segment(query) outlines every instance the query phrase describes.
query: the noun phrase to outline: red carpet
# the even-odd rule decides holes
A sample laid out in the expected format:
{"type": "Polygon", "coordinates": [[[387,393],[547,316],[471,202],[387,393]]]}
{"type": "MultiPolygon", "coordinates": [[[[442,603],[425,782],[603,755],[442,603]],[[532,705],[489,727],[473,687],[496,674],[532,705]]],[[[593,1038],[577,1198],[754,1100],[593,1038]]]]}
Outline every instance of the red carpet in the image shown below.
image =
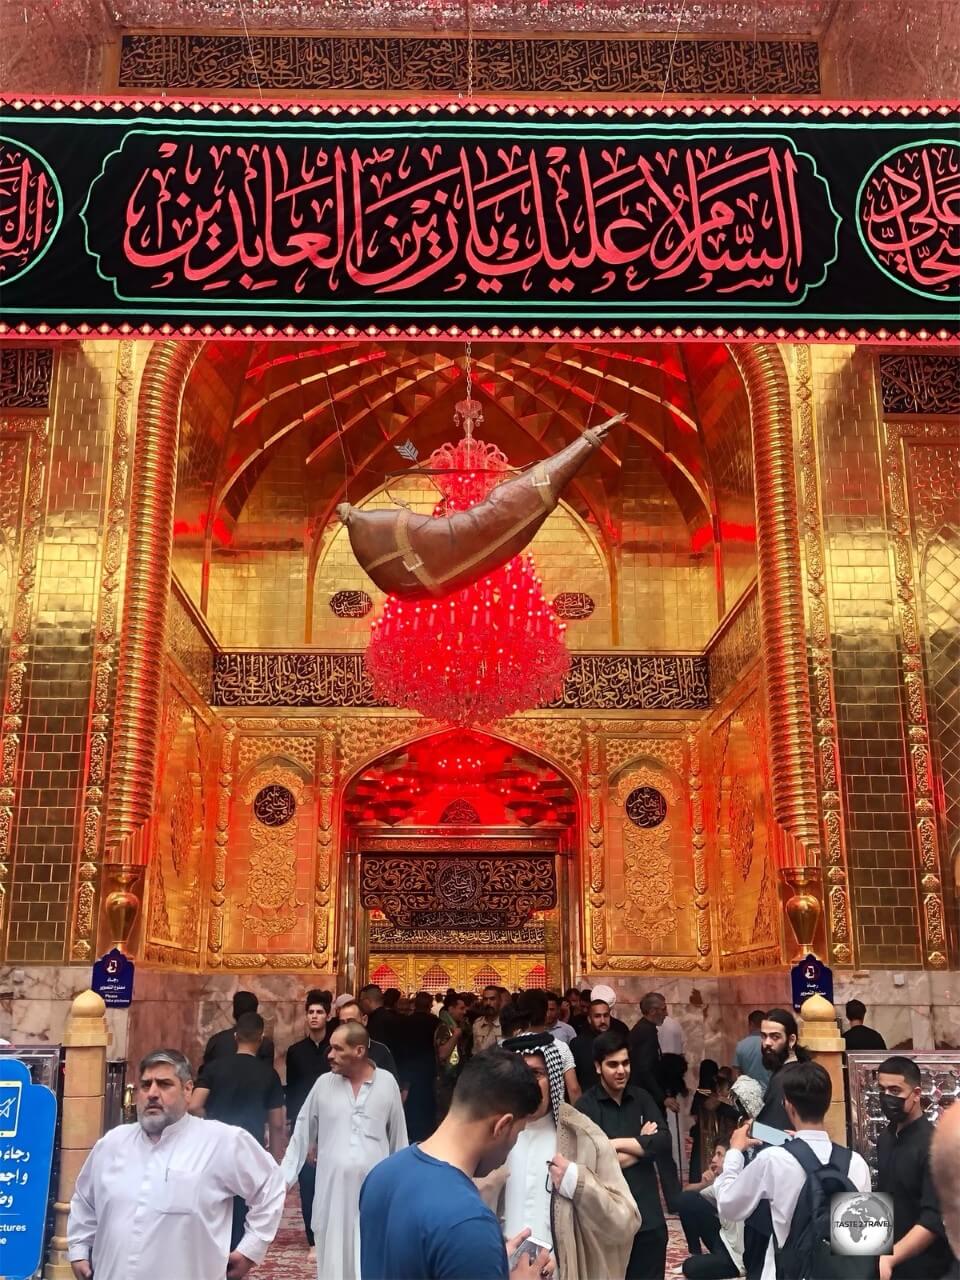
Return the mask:
{"type": "MultiPolygon", "coordinates": [[[[307,1257],[307,1248],[299,1206],[298,1192],[295,1188],[287,1197],[283,1220],[275,1241],[263,1265],[257,1268],[252,1275],[263,1280],[315,1280],[315,1266],[307,1257]]],[[[688,1254],[678,1222],[675,1218],[667,1220],[671,1238],[668,1246],[666,1274],[668,1278],[688,1254]]]]}

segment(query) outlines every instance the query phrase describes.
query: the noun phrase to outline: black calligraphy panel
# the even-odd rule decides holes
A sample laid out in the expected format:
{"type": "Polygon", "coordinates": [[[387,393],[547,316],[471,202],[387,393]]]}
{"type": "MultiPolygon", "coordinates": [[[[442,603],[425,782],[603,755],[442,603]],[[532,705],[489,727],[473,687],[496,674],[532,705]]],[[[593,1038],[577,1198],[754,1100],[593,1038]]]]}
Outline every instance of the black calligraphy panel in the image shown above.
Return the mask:
{"type": "Polygon", "coordinates": [[[364,853],[360,861],[360,900],[363,907],[379,909],[395,927],[418,930],[505,929],[520,929],[535,911],[549,910],[557,904],[556,863],[552,855],[481,856],[449,858],[443,857],[364,853]]]}
{"type": "Polygon", "coordinates": [[[802,337],[946,340],[960,329],[960,220],[955,216],[960,144],[955,118],[942,109],[747,104],[742,107],[463,105],[111,103],[105,110],[33,100],[5,105],[0,120],[0,273],[5,311],[0,333],[122,332],[289,336],[459,333],[466,326],[496,336],[802,337]]]}
{"type": "Polygon", "coordinates": [[[631,791],[625,801],[624,806],[627,817],[635,825],[643,829],[652,829],[662,824],[667,814],[667,805],[665,797],[658,789],[650,786],[639,786],[631,791]]]}
{"type": "Polygon", "coordinates": [[[296,810],[296,801],[292,792],[285,785],[273,783],[261,788],[257,793],[253,802],[254,815],[260,823],[269,827],[279,827],[287,824],[294,817],[296,810]]]}
{"type": "MultiPolygon", "coordinates": [[[[361,653],[279,652],[224,651],[217,654],[214,661],[213,704],[225,707],[371,707],[381,705],[374,697],[361,653]]],[[[559,709],[660,710],[696,710],[710,707],[708,661],[705,655],[597,654],[572,654],[571,666],[560,698],[550,706],[559,709]]]]}
{"type": "MultiPolygon", "coordinates": [[[[191,90],[217,94],[234,90],[431,94],[464,92],[468,86],[468,41],[458,36],[304,34],[126,32],[122,34],[117,86],[123,90],[191,90]]],[[[478,94],[639,94],[735,95],[739,93],[783,96],[820,93],[819,52],[816,41],[768,39],[750,40],[685,38],[636,40],[607,37],[529,37],[482,35],[472,39],[473,85],[478,94]]]]}

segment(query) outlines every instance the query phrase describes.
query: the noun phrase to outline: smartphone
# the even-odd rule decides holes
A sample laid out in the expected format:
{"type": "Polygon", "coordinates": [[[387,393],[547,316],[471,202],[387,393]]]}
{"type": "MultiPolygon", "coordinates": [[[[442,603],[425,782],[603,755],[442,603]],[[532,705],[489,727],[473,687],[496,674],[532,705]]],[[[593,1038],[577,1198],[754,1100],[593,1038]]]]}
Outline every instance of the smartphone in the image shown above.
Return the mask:
{"type": "Polygon", "coordinates": [[[789,1140],[789,1136],[785,1131],[754,1121],[751,1127],[750,1136],[770,1145],[781,1146],[789,1140]]]}
{"type": "Polygon", "coordinates": [[[512,1271],[523,1257],[528,1256],[531,1260],[535,1260],[541,1251],[552,1252],[550,1245],[531,1236],[521,1243],[509,1260],[509,1270],[512,1271]]]}

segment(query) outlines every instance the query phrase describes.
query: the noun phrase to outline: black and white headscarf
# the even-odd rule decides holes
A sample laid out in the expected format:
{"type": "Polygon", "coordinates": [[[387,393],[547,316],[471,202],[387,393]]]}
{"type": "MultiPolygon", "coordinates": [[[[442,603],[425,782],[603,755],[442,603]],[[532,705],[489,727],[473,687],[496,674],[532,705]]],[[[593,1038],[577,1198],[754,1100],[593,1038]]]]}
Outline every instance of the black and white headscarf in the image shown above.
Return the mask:
{"type": "Polygon", "coordinates": [[[538,1054],[543,1056],[547,1070],[551,1108],[555,1125],[559,1123],[560,1105],[564,1098],[564,1074],[561,1056],[553,1037],[549,1032],[534,1032],[519,1035],[505,1039],[502,1044],[503,1048],[522,1055],[538,1054]]]}

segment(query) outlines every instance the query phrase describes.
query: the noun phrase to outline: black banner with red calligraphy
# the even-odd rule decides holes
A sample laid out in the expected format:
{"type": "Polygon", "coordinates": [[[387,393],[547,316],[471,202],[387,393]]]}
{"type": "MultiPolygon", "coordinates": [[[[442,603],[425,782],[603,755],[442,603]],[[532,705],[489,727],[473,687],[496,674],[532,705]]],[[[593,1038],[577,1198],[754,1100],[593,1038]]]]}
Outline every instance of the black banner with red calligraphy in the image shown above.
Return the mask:
{"type": "Polygon", "coordinates": [[[960,330],[960,142],[956,111],[943,105],[881,107],[832,104],[556,105],[186,103],[110,99],[19,102],[0,105],[0,332],[43,335],[109,333],[251,336],[457,336],[465,331],[508,337],[850,338],[879,341],[950,341],[960,330]]]}

